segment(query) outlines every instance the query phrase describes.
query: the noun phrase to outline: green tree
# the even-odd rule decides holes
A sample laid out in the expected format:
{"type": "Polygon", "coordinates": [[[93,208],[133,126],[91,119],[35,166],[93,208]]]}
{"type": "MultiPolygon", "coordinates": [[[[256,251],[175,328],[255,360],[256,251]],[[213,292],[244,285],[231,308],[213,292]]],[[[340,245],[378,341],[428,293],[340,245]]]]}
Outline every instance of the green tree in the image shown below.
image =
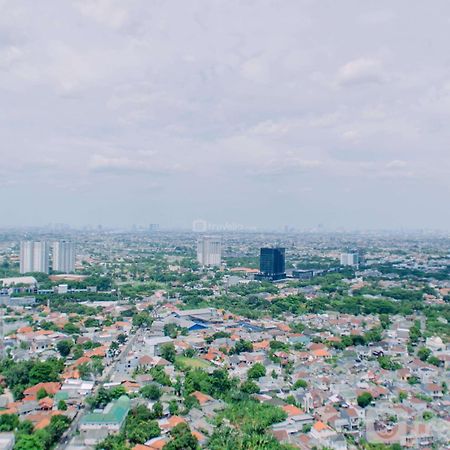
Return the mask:
{"type": "Polygon", "coordinates": [[[169,411],[170,415],[177,415],[179,412],[179,406],[177,401],[175,400],[171,400],[169,403],[169,411]]]}
{"type": "Polygon", "coordinates": [[[47,392],[44,388],[40,388],[36,394],[37,400],[40,400],[48,396],[47,392]]]}
{"type": "Polygon", "coordinates": [[[127,446],[125,442],[125,438],[123,434],[118,434],[120,435],[108,435],[103,441],[96,445],[95,450],[129,450],[130,447],[127,446]]]}
{"type": "Polygon", "coordinates": [[[156,418],[161,418],[163,415],[163,407],[161,403],[160,402],[156,402],[153,406],[152,413],[153,411],[153,416],[156,418]]]}
{"type": "Polygon", "coordinates": [[[189,427],[186,423],[180,423],[172,429],[171,434],[171,439],[163,448],[163,450],[196,450],[200,448],[197,440],[192,434],[189,427]]]}
{"type": "Polygon", "coordinates": [[[68,334],[80,334],[80,330],[78,326],[75,325],[71,322],[69,322],[65,324],[63,328],[63,331],[68,334]]]}
{"type": "Polygon", "coordinates": [[[150,327],[153,321],[153,320],[148,312],[144,311],[134,315],[132,321],[133,326],[138,327],[150,327]]]}
{"type": "Polygon", "coordinates": [[[357,402],[360,407],[364,408],[366,407],[372,402],[373,398],[372,394],[368,392],[364,392],[357,397],[357,402]]]}
{"type": "Polygon", "coordinates": [[[37,435],[28,435],[22,434],[24,435],[20,435],[14,447],[14,450],[45,450],[44,446],[42,442],[37,435]]]}
{"type": "Polygon", "coordinates": [[[433,355],[428,357],[427,362],[438,367],[442,364],[441,360],[435,356],[434,357],[433,355]]]}
{"type": "Polygon", "coordinates": [[[140,390],[141,395],[146,398],[152,400],[159,400],[162,394],[161,390],[157,384],[153,383],[150,384],[142,387],[140,390]]]}
{"type": "Polygon", "coordinates": [[[68,339],[59,341],[58,342],[56,346],[58,351],[61,355],[63,357],[67,357],[70,353],[71,349],[73,345],[73,341],[68,339]]]}
{"type": "Polygon", "coordinates": [[[258,385],[252,380],[250,379],[241,384],[241,391],[247,394],[255,394],[260,392],[260,389],[258,385]]]}
{"type": "Polygon", "coordinates": [[[239,354],[245,352],[252,352],[253,350],[253,346],[251,342],[240,339],[235,345],[233,350],[232,348],[232,353],[239,354]]]}
{"type": "Polygon", "coordinates": [[[248,371],[246,376],[250,379],[258,379],[266,375],[266,370],[263,364],[259,363],[255,363],[248,371]]]}
{"type": "Polygon", "coordinates": [[[19,417],[15,414],[3,414],[5,415],[0,415],[0,432],[10,432],[15,430],[19,425],[19,417]]]}
{"type": "Polygon", "coordinates": [[[418,350],[417,355],[421,361],[425,361],[430,357],[431,353],[432,353],[430,349],[426,347],[422,347],[418,350]]]}
{"type": "Polygon", "coordinates": [[[299,379],[294,383],[293,388],[295,390],[301,388],[305,389],[306,387],[307,389],[308,384],[305,380],[301,379],[299,379]]]}
{"type": "Polygon", "coordinates": [[[175,348],[173,343],[168,343],[161,346],[161,357],[172,363],[175,362],[176,354],[175,348]]]}
{"type": "Polygon", "coordinates": [[[141,405],[131,410],[127,417],[124,429],[124,432],[127,440],[132,444],[143,444],[148,440],[153,438],[159,436],[161,432],[157,422],[152,420],[153,414],[145,406],[141,405]]]}
{"type": "Polygon", "coordinates": [[[60,400],[57,405],[58,410],[62,411],[66,411],[67,409],[67,405],[65,401],[64,400],[60,400]]]}
{"type": "Polygon", "coordinates": [[[70,419],[63,415],[56,415],[51,417],[50,425],[46,429],[50,436],[50,440],[52,444],[57,442],[68,428],[70,424],[70,419]]]}
{"type": "Polygon", "coordinates": [[[34,427],[33,423],[29,420],[22,420],[17,427],[17,435],[26,434],[31,435],[34,431],[34,427]]]}

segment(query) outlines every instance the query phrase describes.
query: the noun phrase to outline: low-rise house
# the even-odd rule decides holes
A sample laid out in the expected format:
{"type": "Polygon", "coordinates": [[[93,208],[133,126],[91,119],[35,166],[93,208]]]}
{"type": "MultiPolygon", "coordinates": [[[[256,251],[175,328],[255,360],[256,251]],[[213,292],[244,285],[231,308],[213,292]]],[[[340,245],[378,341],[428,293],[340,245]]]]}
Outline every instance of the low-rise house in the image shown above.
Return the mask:
{"type": "Polygon", "coordinates": [[[108,404],[104,410],[91,413],[84,416],[81,420],[79,427],[80,432],[82,433],[86,444],[91,445],[96,443],[103,439],[107,434],[114,433],[118,433],[121,429],[129,412],[130,406],[130,399],[126,396],[121,396],[116,400],[108,404]]]}

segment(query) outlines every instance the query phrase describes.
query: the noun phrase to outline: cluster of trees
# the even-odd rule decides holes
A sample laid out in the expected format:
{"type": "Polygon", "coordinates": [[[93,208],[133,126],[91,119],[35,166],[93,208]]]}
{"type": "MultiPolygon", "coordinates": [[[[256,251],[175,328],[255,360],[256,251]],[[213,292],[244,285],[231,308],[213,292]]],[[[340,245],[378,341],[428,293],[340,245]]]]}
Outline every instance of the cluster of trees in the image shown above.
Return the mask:
{"type": "Polygon", "coordinates": [[[394,360],[389,356],[382,356],[378,357],[378,362],[379,364],[382,369],[387,370],[394,371],[399,369],[403,367],[402,366],[401,364],[394,360]]]}
{"type": "Polygon", "coordinates": [[[123,395],[126,395],[126,389],[122,386],[117,386],[108,390],[103,387],[100,388],[95,396],[91,397],[87,397],[86,403],[93,408],[103,408],[109,403],[113,400],[117,399],[123,395]]]}
{"type": "Polygon", "coordinates": [[[440,366],[442,363],[438,358],[432,355],[432,351],[428,348],[426,347],[422,347],[418,349],[417,354],[417,355],[421,361],[427,362],[436,366],[440,366]]]}
{"type": "Polygon", "coordinates": [[[199,450],[200,448],[197,440],[190,430],[189,426],[185,423],[180,423],[172,429],[170,434],[171,438],[167,444],[163,448],[163,450],[199,450]]]}
{"type": "Polygon", "coordinates": [[[45,361],[34,360],[20,361],[15,361],[9,357],[0,362],[0,372],[5,378],[5,383],[11,390],[16,400],[23,398],[23,391],[28,388],[42,382],[54,382],[59,380],[59,376],[64,368],[64,363],[63,359],[51,358],[45,361]]]}
{"type": "MultiPolygon", "coordinates": [[[[121,433],[117,435],[110,435],[103,441],[96,446],[96,450],[128,450],[138,444],[142,444],[151,439],[159,436],[161,432],[156,419],[162,416],[162,407],[159,403],[155,403],[152,411],[142,405],[133,408],[128,415],[123,429],[121,433]]],[[[171,429],[170,439],[163,448],[165,450],[197,450],[200,448],[197,440],[192,434],[189,428],[184,422],[171,429]]]]}
{"type": "Polygon", "coordinates": [[[145,442],[150,439],[159,436],[161,431],[156,420],[157,418],[161,417],[162,411],[151,411],[143,405],[140,405],[130,411],[127,417],[124,428],[124,435],[128,442],[133,445],[146,443],[145,442]]]}
{"type": "Polygon", "coordinates": [[[133,315],[132,322],[133,326],[138,327],[147,327],[147,328],[151,326],[153,322],[153,320],[150,315],[148,311],[143,311],[133,315]]]}
{"type": "Polygon", "coordinates": [[[53,448],[70,425],[70,419],[63,415],[56,415],[52,417],[49,425],[42,429],[35,431],[33,425],[30,421],[19,421],[18,415],[4,415],[0,417],[0,431],[11,431],[16,433],[16,439],[15,450],[49,450],[53,448]]]}
{"type": "Polygon", "coordinates": [[[274,294],[279,292],[279,288],[275,285],[269,282],[265,281],[260,282],[256,281],[243,284],[239,284],[232,286],[228,289],[228,292],[236,294],[243,296],[247,296],[253,294],[265,293],[269,293],[274,294]]]}
{"type": "Polygon", "coordinates": [[[265,450],[278,450],[291,448],[292,447],[280,445],[273,437],[266,433],[267,429],[275,423],[280,422],[286,419],[287,415],[281,408],[275,406],[263,404],[248,398],[230,403],[224,411],[218,416],[217,423],[217,427],[208,444],[208,448],[216,450],[230,448],[242,450],[250,448],[265,450]],[[228,421],[237,428],[231,428],[224,424],[224,418],[228,421]]]}
{"type": "Polygon", "coordinates": [[[101,375],[104,369],[102,358],[98,357],[93,357],[90,362],[83,363],[78,366],[78,370],[81,378],[85,380],[90,378],[90,377],[94,378],[97,376],[101,375]]]}
{"type": "Polygon", "coordinates": [[[346,335],[340,336],[341,342],[327,342],[330,346],[338,349],[342,349],[346,348],[350,346],[359,345],[367,345],[378,342],[382,340],[382,330],[378,328],[373,329],[368,331],[362,335],[352,335],[350,336],[346,335]]]}
{"type": "Polygon", "coordinates": [[[188,329],[180,326],[174,323],[170,323],[165,325],[164,326],[164,335],[167,336],[171,337],[173,339],[177,338],[179,334],[186,336],[188,333],[188,329]]]}

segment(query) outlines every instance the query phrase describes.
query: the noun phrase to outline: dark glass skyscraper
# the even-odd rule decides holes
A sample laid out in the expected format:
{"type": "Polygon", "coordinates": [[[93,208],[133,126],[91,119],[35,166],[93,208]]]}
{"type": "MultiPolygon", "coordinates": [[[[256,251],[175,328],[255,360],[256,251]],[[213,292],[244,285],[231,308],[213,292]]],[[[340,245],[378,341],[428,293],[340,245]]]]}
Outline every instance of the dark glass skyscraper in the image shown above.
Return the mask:
{"type": "Polygon", "coordinates": [[[262,278],[266,278],[274,280],[282,279],[286,277],[285,268],[285,248],[260,248],[260,274],[262,278]]]}

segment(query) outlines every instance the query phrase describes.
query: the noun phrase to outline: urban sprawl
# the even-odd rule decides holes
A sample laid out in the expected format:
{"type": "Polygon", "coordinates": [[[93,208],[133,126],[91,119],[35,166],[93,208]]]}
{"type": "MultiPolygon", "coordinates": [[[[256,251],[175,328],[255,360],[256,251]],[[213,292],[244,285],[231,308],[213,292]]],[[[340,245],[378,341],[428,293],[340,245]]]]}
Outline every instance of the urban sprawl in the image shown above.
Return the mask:
{"type": "Polygon", "coordinates": [[[443,234],[407,233],[349,233],[165,232],[153,225],[147,229],[123,232],[108,230],[5,230],[0,237],[0,450],[186,450],[203,448],[215,450],[424,449],[450,448],[450,401],[449,386],[450,352],[450,236],[443,234]]]}

